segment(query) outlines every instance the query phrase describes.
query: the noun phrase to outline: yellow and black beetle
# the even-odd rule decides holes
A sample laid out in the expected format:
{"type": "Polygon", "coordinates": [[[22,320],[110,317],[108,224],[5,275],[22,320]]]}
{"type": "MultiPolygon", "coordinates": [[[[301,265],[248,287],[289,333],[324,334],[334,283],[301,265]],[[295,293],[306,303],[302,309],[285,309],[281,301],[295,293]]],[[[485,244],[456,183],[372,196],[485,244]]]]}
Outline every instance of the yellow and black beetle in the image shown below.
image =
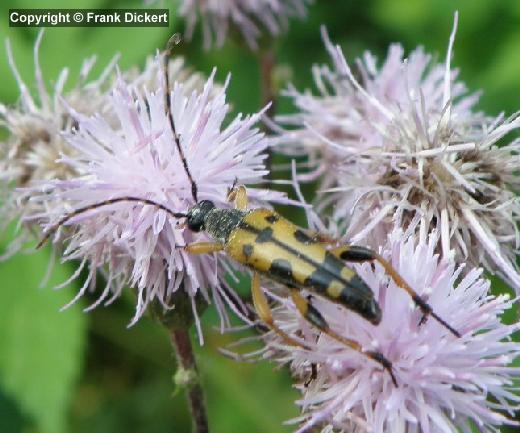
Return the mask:
{"type": "Polygon", "coordinates": [[[134,202],[153,206],[166,212],[174,218],[186,218],[187,228],[195,232],[206,231],[216,242],[202,242],[181,246],[187,252],[193,254],[204,254],[224,251],[230,257],[253,270],[252,291],[254,306],[261,320],[290,344],[302,346],[275,325],[267,299],[260,286],[260,274],[285,285],[289,290],[296,307],[307,320],[321,331],[357,351],[380,363],[392,376],[393,381],[397,384],[392,371],[390,362],[380,352],[366,351],[354,340],[335,333],[328,325],[325,319],[309,300],[301,295],[301,290],[305,289],[354,311],[373,324],[378,325],[381,320],[381,311],[372,291],[351,267],[346,266],[345,262],[378,261],[399,286],[407,292],[426,317],[431,315],[457,337],[461,335],[435,313],[429,305],[412,289],[387,261],[375,252],[365,247],[348,245],[330,249],[325,246],[330,240],[317,234],[312,236],[272,210],[263,208],[248,210],[245,186],[239,186],[231,190],[229,198],[236,202],[236,209],[217,208],[210,200],[202,200],[185,213],[178,213],[155,201],[136,197],[119,197],[77,209],[66,215],[48,230],[38,247],[48,239],[51,233],[77,215],[104,206],[120,202],[134,202]]]}
{"type": "MultiPolygon", "coordinates": [[[[192,185],[192,194],[196,204],[185,213],[175,212],[164,205],[149,199],[128,196],[115,198],[77,209],[66,215],[48,230],[38,246],[42,245],[56,229],[78,215],[91,210],[119,202],[133,202],[153,206],[166,212],[174,218],[185,218],[188,229],[195,232],[205,231],[215,241],[190,244],[182,247],[190,254],[203,254],[224,251],[230,257],[253,270],[252,289],[253,303],[260,319],[289,344],[305,347],[276,326],[266,297],[260,286],[260,274],[287,286],[296,307],[305,319],[324,333],[381,364],[389,373],[397,386],[390,361],[378,352],[366,350],[354,340],[338,334],[329,327],[326,320],[312,304],[311,300],[301,295],[302,288],[332,301],[357,313],[374,325],[378,325],[381,320],[381,310],[371,290],[352,268],[348,267],[344,262],[379,262],[400,288],[404,289],[426,317],[430,315],[456,336],[461,335],[434,312],[430,306],[415,292],[388,262],[375,252],[364,247],[348,245],[329,249],[325,245],[334,241],[319,234],[310,234],[293,224],[273,210],[262,208],[249,210],[245,186],[234,187],[229,191],[228,199],[236,204],[235,209],[217,208],[211,200],[197,200],[197,186],[191,175],[176,131],[170,106],[171,102],[166,90],[165,104],[175,143],[187,175],[192,185]]],[[[164,66],[166,89],[169,89],[167,67],[164,66]]],[[[171,48],[169,44],[165,57],[166,66],[171,48]]]]}

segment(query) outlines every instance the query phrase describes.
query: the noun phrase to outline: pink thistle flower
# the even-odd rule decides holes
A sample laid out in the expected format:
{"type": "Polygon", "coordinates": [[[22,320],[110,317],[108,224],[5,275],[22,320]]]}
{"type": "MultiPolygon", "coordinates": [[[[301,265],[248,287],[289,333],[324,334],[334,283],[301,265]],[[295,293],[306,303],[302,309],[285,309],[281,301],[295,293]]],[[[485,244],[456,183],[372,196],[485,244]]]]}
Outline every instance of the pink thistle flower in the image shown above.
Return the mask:
{"type": "MultiPolygon", "coordinates": [[[[127,84],[119,77],[110,99],[111,108],[116,115],[120,126],[115,128],[101,115],[88,116],[72,111],[79,130],[64,136],[76,152],[76,157],[65,157],[62,161],[80,175],[65,181],[57,180],[42,183],[28,192],[32,200],[46,207],[46,212],[34,216],[46,230],[72,210],[113,199],[128,196],[150,199],[176,212],[185,212],[195,204],[191,184],[178,152],[165,107],[164,83],[161,69],[157,68],[159,86],[151,91],[127,84]]],[[[137,289],[137,307],[133,323],[140,317],[152,301],[159,301],[165,309],[175,308],[169,302],[173,293],[182,289],[190,299],[196,316],[195,296],[200,295],[209,303],[212,297],[225,324],[224,300],[230,298],[220,268],[227,265],[215,254],[191,256],[178,246],[209,239],[203,234],[191,232],[157,207],[133,202],[120,202],[80,214],[67,223],[68,238],[63,260],[81,260],[80,268],[73,278],[86,266],[89,270],[87,280],[72,303],[89,289],[94,290],[97,270],[104,269],[107,281],[106,287],[92,308],[103,302],[109,303],[118,297],[125,285],[137,289]]],[[[209,199],[222,208],[231,206],[226,200],[228,189],[236,180],[249,184],[260,183],[267,172],[264,163],[268,141],[255,125],[262,113],[244,117],[239,115],[226,126],[222,126],[229,109],[225,99],[226,85],[212,98],[214,72],[201,92],[191,91],[187,95],[184,83],[175,82],[170,94],[173,119],[190,172],[198,187],[198,199],[209,199]]],[[[263,189],[250,188],[249,193],[252,203],[262,200],[285,200],[282,194],[263,189]]]]}
{"type": "MultiPolygon", "coordinates": [[[[34,48],[34,61],[36,97],[31,96],[29,89],[22,79],[17,69],[9,41],[6,41],[6,49],[9,63],[21,93],[18,105],[13,108],[0,103],[0,125],[8,131],[8,137],[4,142],[0,142],[0,180],[2,191],[2,220],[7,223],[26,213],[41,211],[43,209],[31,207],[27,201],[22,199],[15,187],[27,187],[41,180],[68,179],[74,175],[70,166],[60,163],[60,156],[73,154],[75,149],[71,148],[60,133],[72,131],[74,123],[67,106],[85,114],[102,113],[108,118],[107,94],[117,57],[115,57],[96,80],[86,81],[95,62],[95,56],[84,61],[77,84],[70,90],[65,92],[64,88],[69,74],[68,68],[63,69],[57,79],[53,89],[49,91],[44,80],[39,60],[39,52],[44,32],[39,32],[34,48]]],[[[26,233],[20,233],[10,245],[8,255],[16,253],[26,239],[26,233]]]]}
{"type": "Polygon", "coordinates": [[[458,431],[470,432],[473,423],[483,432],[496,432],[499,425],[519,425],[514,419],[514,412],[520,408],[520,398],[513,383],[519,378],[520,369],[509,365],[520,356],[520,343],[511,341],[512,334],[520,329],[520,324],[504,325],[499,318],[514,304],[507,295],[489,296],[489,282],[481,277],[482,270],[468,269],[462,278],[463,265],[456,265],[453,260],[439,257],[435,252],[438,237],[435,232],[418,242],[412,237],[404,238],[402,232],[396,231],[389,238],[389,242],[381,253],[419,294],[427,300],[437,314],[449,321],[463,336],[459,339],[431,318],[421,325],[421,314],[404,291],[399,289],[379,265],[355,265],[357,272],[373,291],[382,311],[382,321],[377,327],[346,309],[319,297],[313,297],[312,302],[336,333],[357,340],[364,349],[378,351],[392,363],[398,386],[394,385],[389,374],[373,361],[319,332],[302,318],[290,300],[273,296],[280,302],[274,312],[275,324],[308,348],[289,346],[272,332],[264,335],[266,346],[263,355],[289,365],[296,378],[307,378],[306,383],[297,385],[303,396],[297,402],[302,410],[299,433],[308,431],[313,427],[322,426],[322,432],[340,431],[384,433],[414,432],[447,433],[458,431]],[[313,365],[315,370],[314,378],[308,379],[313,365]]]}
{"type": "Polygon", "coordinates": [[[255,51],[258,47],[258,40],[264,31],[275,37],[287,28],[289,19],[293,17],[305,17],[306,7],[312,0],[190,0],[184,0],[180,8],[180,13],[187,21],[187,37],[191,38],[196,24],[200,16],[203,28],[204,44],[205,49],[210,49],[213,39],[218,47],[222,46],[231,27],[236,27],[241,33],[249,47],[255,51]]]}
{"type": "Polygon", "coordinates": [[[520,167],[520,140],[507,141],[507,136],[520,128],[520,112],[506,119],[502,114],[494,119],[474,110],[478,94],[468,94],[464,85],[456,80],[457,72],[451,69],[451,57],[456,25],[451,36],[445,64],[436,64],[420,48],[412,52],[408,59],[404,59],[401,45],[393,45],[384,64],[378,68],[374,57],[369,52],[357,62],[361,83],[355,78],[339,47],[332,45],[324,34],[326,46],[334,61],[334,69],[315,67],[315,77],[322,94],[318,97],[288,89],[301,113],[280,119],[286,123],[300,125],[299,129],[289,131],[280,138],[283,143],[299,143],[291,147],[295,153],[309,152],[314,169],[301,179],[321,177],[322,191],[331,192],[320,198],[318,206],[321,210],[332,204],[333,216],[345,230],[348,226],[347,236],[354,242],[370,242],[370,234],[377,230],[387,234],[395,227],[426,232],[435,229],[440,232],[439,245],[445,255],[453,250],[458,261],[478,266],[482,264],[520,290],[520,277],[516,264],[516,252],[520,246],[520,234],[516,225],[520,219],[520,204],[516,196],[520,183],[516,173],[520,167]]]}
{"type": "Polygon", "coordinates": [[[37,99],[31,96],[16,67],[9,42],[6,42],[8,60],[21,92],[21,97],[18,107],[13,108],[0,104],[0,114],[3,124],[9,132],[9,138],[2,146],[5,157],[1,159],[6,168],[2,172],[2,177],[18,186],[24,186],[30,183],[32,179],[42,179],[65,178],[70,174],[62,172],[69,170],[56,161],[68,147],[59,133],[72,130],[74,122],[65,105],[71,105],[75,110],[90,115],[96,112],[106,113],[107,105],[106,94],[109,87],[108,80],[118,58],[114,59],[97,80],[85,82],[95,62],[94,57],[84,61],[77,86],[65,94],[63,89],[69,74],[68,69],[63,69],[56,82],[52,95],[48,92],[39,63],[39,50],[44,32],[40,32],[34,46],[34,57],[37,99]]]}
{"type": "MultiPolygon", "coordinates": [[[[183,82],[184,92],[187,96],[193,91],[202,92],[208,78],[202,73],[195,70],[187,64],[185,58],[177,55],[169,60],[168,66],[169,82],[183,82]]],[[[125,80],[142,91],[146,89],[157,89],[162,83],[157,81],[162,78],[161,72],[163,65],[157,62],[155,56],[147,56],[144,68],[141,69],[136,67],[124,72],[125,80]]],[[[220,93],[222,89],[218,83],[214,83],[212,96],[220,93]]]]}

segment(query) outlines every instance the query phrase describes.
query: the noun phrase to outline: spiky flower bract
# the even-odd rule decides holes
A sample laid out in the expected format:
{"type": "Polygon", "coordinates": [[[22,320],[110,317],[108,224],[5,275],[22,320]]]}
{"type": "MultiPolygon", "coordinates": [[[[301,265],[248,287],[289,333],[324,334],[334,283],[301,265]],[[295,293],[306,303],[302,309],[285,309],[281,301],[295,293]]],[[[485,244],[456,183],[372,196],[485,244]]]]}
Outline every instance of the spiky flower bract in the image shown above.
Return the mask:
{"type": "MultiPolygon", "coordinates": [[[[138,91],[140,86],[127,85],[120,76],[109,101],[121,127],[115,128],[100,115],[88,116],[73,111],[79,130],[65,136],[77,155],[62,160],[80,175],[65,181],[44,182],[30,192],[31,200],[45,205],[46,212],[34,216],[47,229],[72,210],[120,197],[145,198],[161,204],[176,212],[187,212],[195,203],[190,180],[178,151],[165,105],[164,83],[161,68],[157,67],[157,88],[138,91]]],[[[175,308],[170,303],[172,294],[182,289],[195,309],[195,298],[200,295],[208,302],[213,299],[220,313],[224,317],[223,299],[228,297],[220,267],[222,263],[216,254],[189,255],[180,247],[198,240],[209,240],[204,234],[191,232],[182,223],[156,207],[134,202],[121,202],[80,214],[66,224],[69,234],[63,260],[81,260],[80,268],[89,267],[88,277],[78,296],[95,287],[96,271],[105,269],[106,287],[94,305],[117,298],[126,285],[137,289],[138,297],[135,321],[152,301],[160,302],[166,309],[175,308]]],[[[198,188],[198,200],[207,199],[222,207],[232,206],[227,201],[227,190],[237,181],[248,184],[259,183],[267,172],[263,162],[268,141],[254,126],[262,113],[244,117],[239,115],[226,126],[222,126],[229,109],[226,100],[226,85],[213,97],[214,72],[199,93],[190,89],[188,94],[183,83],[174,82],[170,94],[171,110],[176,132],[190,172],[198,188]]],[[[249,191],[252,201],[282,199],[282,194],[252,187],[249,191]]]]}
{"type": "Polygon", "coordinates": [[[300,126],[295,130],[286,132],[281,138],[293,153],[309,152],[314,170],[306,174],[306,178],[320,178],[323,193],[318,200],[320,210],[332,206],[332,216],[346,229],[348,237],[354,242],[370,242],[370,235],[376,230],[387,234],[393,227],[412,228],[425,232],[436,229],[440,232],[439,244],[445,255],[454,249],[457,260],[497,272],[519,291],[520,279],[515,258],[520,242],[517,224],[520,218],[520,205],[516,196],[520,183],[517,173],[520,166],[520,140],[511,136],[520,126],[519,112],[508,118],[503,116],[489,117],[476,110],[477,94],[468,94],[463,83],[456,80],[457,71],[451,69],[451,56],[455,30],[451,37],[445,64],[437,64],[419,47],[405,60],[401,45],[391,45],[386,61],[380,68],[370,52],[356,62],[360,80],[355,78],[340,48],[332,45],[325,34],[325,43],[334,63],[334,69],[315,67],[315,78],[321,93],[319,97],[289,89],[288,93],[300,109],[300,113],[282,118],[283,122],[300,126]]]}
{"type": "Polygon", "coordinates": [[[305,17],[306,7],[312,0],[208,0],[184,0],[180,8],[180,13],[187,21],[187,35],[190,39],[200,15],[200,20],[203,28],[204,46],[207,50],[213,43],[218,47],[222,46],[229,32],[236,28],[250,48],[254,50],[258,48],[258,41],[264,32],[275,37],[287,28],[289,19],[293,17],[305,17]]]}
{"type": "Polygon", "coordinates": [[[402,232],[394,232],[381,253],[416,291],[429,303],[435,312],[461,333],[460,339],[430,317],[422,324],[422,315],[405,291],[397,287],[379,264],[354,265],[357,272],[373,291],[382,311],[382,322],[374,326],[350,310],[317,296],[312,296],[311,301],[336,333],[359,342],[364,350],[379,352],[391,362],[397,385],[393,383],[390,374],[378,364],[317,330],[303,319],[292,302],[284,298],[278,298],[278,306],[274,310],[275,323],[305,347],[289,345],[273,332],[263,336],[267,345],[264,354],[290,366],[302,395],[297,402],[302,411],[299,433],[321,426],[321,431],[389,433],[413,432],[452,433],[457,431],[470,432],[473,424],[482,432],[498,432],[499,425],[517,425],[513,414],[520,406],[519,390],[512,384],[519,379],[520,369],[509,365],[520,356],[520,344],[510,340],[512,334],[520,328],[520,324],[506,325],[501,322],[503,312],[510,309],[513,303],[507,295],[489,296],[489,282],[481,277],[481,269],[468,269],[462,277],[463,266],[436,254],[437,233],[433,232],[427,240],[418,241],[412,236],[405,239],[402,232]],[[315,374],[310,375],[314,364],[315,374]]]}

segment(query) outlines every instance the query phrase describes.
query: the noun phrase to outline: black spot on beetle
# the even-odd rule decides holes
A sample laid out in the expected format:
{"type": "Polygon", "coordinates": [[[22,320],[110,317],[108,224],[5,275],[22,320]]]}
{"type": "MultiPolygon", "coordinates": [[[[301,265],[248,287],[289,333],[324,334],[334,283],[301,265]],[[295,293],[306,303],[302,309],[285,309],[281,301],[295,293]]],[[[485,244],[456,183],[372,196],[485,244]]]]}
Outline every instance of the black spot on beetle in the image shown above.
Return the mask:
{"type": "Polygon", "coordinates": [[[267,222],[271,224],[276,222],[280,219],[279,218],[277,215],[273,214],[266,216],[265,219],[267,222]]]}
{"type": "Polygon", "coordinates": [[[268,242],[272,240],[273,230],[269,227],[267,227],[259,232],[255,240],[257,243],[261,243],[268,242]]]}
{"type": "Polygon", "coordinates": [[[321,294],[325,294],[331,282],[335,279],[334,275],[322,268],[318,268],[310,275],[305,279],[304,284],[305,287],[313,288],[317,292],[321,294]]]}
{"type": "Polygon", "coordinates": [[[292,279],[292,267],[289,261],[282,259],[275,259],[271,264],[269,271],[269,274],[276,278],[276,277],[285,281],[292,279]]]}
{"type": "Polygon", "coordinates": [[[325,255],[325,260],[320,264],[320,268],[324,271],[329,273],[333,275],[337,279],[341,279],[341,273],[345,265],[341,260],[331,253],[327,251],[325,255]]]}
{"type": "Polygon", "coordinates": [[[254,249],[253,245],[249,244],[245,244],[243,247],[243,252],[244,256],[248,259],[250,258],[252,254],[254,249]]]}
{"type": "Polygon", "coordinates": [[[296,240],[304,244],[309,244],[314,242],[312,238],[308,236],[305,232],[299,229],[298,229],[294,232],[294,236],[296,240]]]}

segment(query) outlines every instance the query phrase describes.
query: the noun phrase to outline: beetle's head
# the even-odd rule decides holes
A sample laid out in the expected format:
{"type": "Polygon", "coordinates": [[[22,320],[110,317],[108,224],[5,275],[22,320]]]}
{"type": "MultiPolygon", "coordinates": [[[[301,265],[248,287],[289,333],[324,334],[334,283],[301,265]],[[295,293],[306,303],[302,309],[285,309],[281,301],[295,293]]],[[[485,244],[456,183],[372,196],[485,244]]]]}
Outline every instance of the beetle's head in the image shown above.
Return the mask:
{"type": "Polygon", "coordinates": [[[192,231],[197,232],[204,230],[205,221],[207,216],[211,210],[215,208],[214,203],[208,200],[202,200],[199,202],[188,211],[187,216],[187,224],[188,228],[192,231]]]}

